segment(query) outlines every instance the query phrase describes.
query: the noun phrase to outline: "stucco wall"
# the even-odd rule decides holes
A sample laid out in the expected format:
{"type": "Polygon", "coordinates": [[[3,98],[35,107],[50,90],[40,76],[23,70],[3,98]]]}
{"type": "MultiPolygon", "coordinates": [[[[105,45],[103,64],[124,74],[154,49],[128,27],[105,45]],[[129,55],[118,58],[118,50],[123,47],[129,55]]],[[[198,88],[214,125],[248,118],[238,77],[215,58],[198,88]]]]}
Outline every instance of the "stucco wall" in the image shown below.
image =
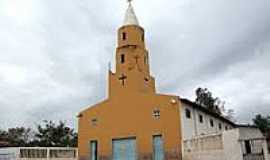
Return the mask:
{"type": "Polygon", "coordinates": [[[155,135],[161,135],[164,140],[164,149],[167,159],[179,159],[181,154],[181,141],[179,117],[179,103],[173,104],[171,102],[172,98],[177,100],[177,97],[161,95],[136,94],[130,93],[123,93],[91,108],[85,110],[79,120],[79,151],[80,159],[89,159],[90,152],[89,143],[92,140],[98,140],[98,155],[100,159],[109,159],[112,155],[112,140],[117,139],[133,137],[136,138],[136,145],[138,153],[138,157],[141,159],[151,159],[153,148],[152,137],[155,135]],[[157,109],[160,110],[160,119],[155,119],[153,116],[153,111],[157,109]],[[95,126],[91,125],[91,119],[96,117],[97,123],[95,126]]]}

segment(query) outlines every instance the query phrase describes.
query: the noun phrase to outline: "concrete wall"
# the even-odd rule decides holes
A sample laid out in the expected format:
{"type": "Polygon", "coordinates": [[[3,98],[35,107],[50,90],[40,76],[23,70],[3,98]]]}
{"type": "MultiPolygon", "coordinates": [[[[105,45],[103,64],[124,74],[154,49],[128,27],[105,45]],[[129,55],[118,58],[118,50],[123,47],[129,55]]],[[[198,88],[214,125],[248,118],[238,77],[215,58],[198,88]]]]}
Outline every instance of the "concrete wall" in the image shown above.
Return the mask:
{"type": "Polygon", "coordinates": [[[216,135],[210,135],[194,138],[190,140],[185,140],[184,143],[184,149],[185,153],[192,152],[208,151],[211,150],[222,150],[223,148],[223,142],[221,133],[216,135]]]}
{"type": "Polygon", "coordinates": [[[213,150],[211,151],[203,151],[199,152],[191,153],[186,154],[183,158],[183,160],[228,160],[230,159],[226,159],[225,155],[224,154],[223,150],[213,150]]]}
{"type": "Polygon", "coordinates": [[[183,137],[184,140],[191,139],[197,136],[205,135],[222,133],[225,130],[226,125],[228,129],[231,129],[232,127],[230,124],[220,119],[218,119],[210,115],[199,110],[194,107],[184,103],[182,103],[182,108],[181,117],[183,137]],[[186,117],[186,115],[185,110],[188,109],[191,111],[191,117],[190,119],[186,117]],[[203,122],[201,123],[199,119],[199,115],[202,115],[203,117],[203,122]],[[214,126],[212,127],[210,124],[210,122],[211,118],[214,122],[214,126]],[[222,127],[220,130],[219,127],[219,123],[220,123],[222,127]]]}
{"type": "Polygon", "coordinates": [[[263,148],[265,155],[265,160],[269,160],[269,155],[267,149],[266,141],[263,136],[259,129],[247,127],[242,127],[240,128],[234,129],[222,132],[223,133],[204,136],[199,136],[193,139],[185,140],[183,146],[184,150],[183,159],[186,160],[208,160],[215,159],[224,160],[243,160],[243,154],[245,153],[245,149],[243,141],[246,140],[252,141],[251,149],[253,154],[247,154],[248,156],[252,156],[257,153],[261,153],[263,148]]]}
{"type": "Polygon", "coordinates": [[[218,159],[221,160],[226,160],[226,156],[224,155],[223,144],[222,135],[220,134],[216,134],[218,135],[211,135],[198,137],[190,140],[185,140],[184,143],[184,147],[183,160],[216,160],[218,156],[218,159]]]}
{"type": "Polygon", "coordinates": [[[232,130],[228,130],[230,131],[223,132],[223,137],[224,153],[226,156],[227,160],[243,160],[243,154],[241,148],[241,144],[239,142],[239,131],[238,129],[234,129],[232,130]]]}

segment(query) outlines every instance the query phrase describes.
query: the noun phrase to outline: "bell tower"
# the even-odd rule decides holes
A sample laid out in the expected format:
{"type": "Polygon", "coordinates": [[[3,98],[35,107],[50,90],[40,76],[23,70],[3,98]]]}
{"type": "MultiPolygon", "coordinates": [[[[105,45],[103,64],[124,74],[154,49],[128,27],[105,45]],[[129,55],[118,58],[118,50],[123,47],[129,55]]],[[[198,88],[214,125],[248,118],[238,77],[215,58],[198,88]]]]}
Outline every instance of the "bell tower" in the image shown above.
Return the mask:
{"type": "Polygon", "coordinates": [[[116,72],[114,73],[110,72],[109,89],[109,96],[114,96],[111,94],[122,93],[148,93],[150,92],[155,93],[155,85],[154,78],[150,75],[149,62],[149,54],[146,48],[145,43],[145,35],[144,29],[140,26],[132,5],[131,1],[129,1],[123,25],[118,29],[118,36],[117,40],[118,40],[116,51],[116,55],[115,59],[116,65],[116,72]]]}

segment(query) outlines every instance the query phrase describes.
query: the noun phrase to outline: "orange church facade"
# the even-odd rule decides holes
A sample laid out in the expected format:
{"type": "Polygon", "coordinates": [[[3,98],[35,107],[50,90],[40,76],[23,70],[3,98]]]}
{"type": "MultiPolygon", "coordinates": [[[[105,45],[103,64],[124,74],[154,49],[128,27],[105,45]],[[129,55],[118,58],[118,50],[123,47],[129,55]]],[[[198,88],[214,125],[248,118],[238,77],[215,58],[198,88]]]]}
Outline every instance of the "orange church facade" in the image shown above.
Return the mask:
{"type": "Polygon", "coordinates": [[[149,63],[149,55],[145,46],[144,29],[139,25],[131,4],[129,4],[124,25],[118,31],[118,45],[116,51],[116,73],[109,72],[109,78],[108,99],[100,103],[90,107],[81,112],[79,116],[79,138],[78,143],[80,160],[118,160],[122,159],[133,160],[137,159],[144,160],[159,160],[164,159],[177,160],[181,159],[182,146],[181,123],[181,106],[178,96],[166,95],[156,93],[155,80],[150,74],[149,63]]]}

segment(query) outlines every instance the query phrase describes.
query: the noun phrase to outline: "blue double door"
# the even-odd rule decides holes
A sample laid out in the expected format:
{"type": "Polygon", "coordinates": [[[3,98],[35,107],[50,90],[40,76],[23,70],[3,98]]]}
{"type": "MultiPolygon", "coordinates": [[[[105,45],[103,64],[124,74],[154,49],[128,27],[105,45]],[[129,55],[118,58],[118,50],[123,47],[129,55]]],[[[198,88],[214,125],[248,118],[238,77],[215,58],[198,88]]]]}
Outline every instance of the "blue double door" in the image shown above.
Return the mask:
{"type": "Polygon", "coordinates": [[[113,160],[137,160],[136,140],[135,138],[133,139],[125,139],[113,140],[112,144],[113,150],[113,160]]]}
{"type": "MultiPolygon", "coordinates": [[[[113,140],[112,144],[113,150],[113,160],[136,160],[138,159],[136,143],[136,139],[134,138],[130,138],[132,139],[123,139],[113,140]]],[[[164,160],[164,155],[163,140],[161,136],[153,136],[153,159],[156,160],[164,160]]]]}

